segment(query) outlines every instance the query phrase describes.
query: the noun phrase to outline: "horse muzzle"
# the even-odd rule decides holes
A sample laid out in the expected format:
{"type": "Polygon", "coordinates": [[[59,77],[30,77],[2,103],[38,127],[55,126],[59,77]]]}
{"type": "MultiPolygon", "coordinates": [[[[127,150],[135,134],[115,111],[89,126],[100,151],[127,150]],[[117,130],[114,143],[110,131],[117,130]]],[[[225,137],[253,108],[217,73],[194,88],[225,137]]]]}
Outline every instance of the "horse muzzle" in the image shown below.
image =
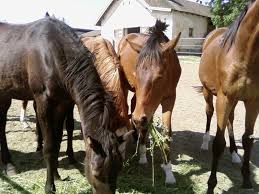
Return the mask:
{"type": "Polygon", "coordinates": [[[136,119],[133,115],[132,119],[132,122],[135,128],[140,129],[146,128],[148,123],[148,118],[144,115],[145,116],[141,116],[140,119],[136,119]]]}

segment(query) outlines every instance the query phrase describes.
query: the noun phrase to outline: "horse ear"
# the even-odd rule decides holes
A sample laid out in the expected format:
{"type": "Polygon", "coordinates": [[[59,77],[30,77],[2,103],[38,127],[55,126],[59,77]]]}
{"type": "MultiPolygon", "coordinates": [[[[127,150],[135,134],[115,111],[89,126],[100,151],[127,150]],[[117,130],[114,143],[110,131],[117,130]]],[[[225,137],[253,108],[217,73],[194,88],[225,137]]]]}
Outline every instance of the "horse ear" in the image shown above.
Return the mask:
{"type": "Polygon", "coordinates": [[[140,53],[140,52],[143,47],[143,46],[136,43],[132,42],[127,39],[125,40],[128,42],[132,49],[138,53],[140,53]]]}
{"type": "Polygon", "coordinates": [[[49,13],[47,12],[46,11],[45,17],[50,17],[49,13]]]}
{"type": "Polygon", "coordinates": [[[176,46],[180,38],[181,34],[181,31],[177,36],[168,42],[163,45],[162,48],[162,52],[165,52],[171,49],[174,49],[176,46]]]}
{"type": "Polygon", "coordinates": [[[119,145],[118,149],[122,156],[123,160],[125,159],[125,155],[126,145],[127,141],[132,134],[133,134],[134,130],[131,130],[127,132],[125,133],[124,131],[126,130],[127,131],[127,129],[128,128],[124,127],[118,130],[116,130],[116,135],[118,139],[119,145]],[[120,134],[123,133],[122,135],[120,134]]]}
{"type": "Polygon", "coordinates": [[[123,128],[118,128],[115,133],[116,133],[116,135],[118,138],[119,143],[121,143],[127,140],[134,131],[135,130],[132,130],[128,131],[126,127],[121,127],[123,128]]]}

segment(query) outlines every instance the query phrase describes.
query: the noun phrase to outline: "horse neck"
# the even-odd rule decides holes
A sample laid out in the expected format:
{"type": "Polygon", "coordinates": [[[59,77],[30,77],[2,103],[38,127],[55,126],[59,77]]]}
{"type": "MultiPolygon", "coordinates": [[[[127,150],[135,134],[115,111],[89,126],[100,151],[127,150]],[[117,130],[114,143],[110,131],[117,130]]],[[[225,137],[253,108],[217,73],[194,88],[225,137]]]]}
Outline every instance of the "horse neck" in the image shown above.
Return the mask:
{"type": "Polygon", "coordinates": [[[248,63],[252,60],[253,60],[254,53],[257,40],[259,37],[259,0],[256,0],[250,7],[248,11],[240,25],[239,29],[238,30],[235,42],[236,48],[239,52],[238,53],[239,57],[248,61],[248,63]]]}
{"type": "Polygon", "coordinates": [[[121,77],[120,73],[119,64],[118,66],[119,60],[115,57],[117,57],[116,53],[113,48],[110,42],[99,37],[94,40],[88,42],[89,47],[90,45],[90,50],[94,53],[96,58],[95,65],[102,82],[105,88],[105,90],[111,92],[118,115],[118,119],[120,123],[120,125],[124,125],[124,126],[129,124],[128,113],[128,108],[124,90],[124,84],[121,77]],[[99,48],[101,47],[102,49],[99,48]]]}

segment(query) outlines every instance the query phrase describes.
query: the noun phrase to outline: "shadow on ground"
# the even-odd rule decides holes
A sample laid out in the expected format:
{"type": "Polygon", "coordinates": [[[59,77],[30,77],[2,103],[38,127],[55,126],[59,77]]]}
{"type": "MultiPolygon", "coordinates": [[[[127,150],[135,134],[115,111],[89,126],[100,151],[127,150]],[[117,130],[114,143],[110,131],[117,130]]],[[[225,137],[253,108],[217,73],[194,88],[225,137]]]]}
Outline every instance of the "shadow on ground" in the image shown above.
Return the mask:
{"type": "MultiPolygon", "coordinates": [[[[162,162],[161,156],[159,150],[155,150],[155,163],[154,167],[155,171],[155,186],[152,188],[152,168],[150,155],[148,152],[148,158],[149,164],[142,166],[138,165],[138,156],[129,161],[129,165],[124,168],[118,181],[118,192],[133,192],[164,194],[166,193],[181,194],[204,193],[207,187],[208,173],[210,171],[211,159],[211,149],[206,152],[201,152],[200,147],[203,135],[202,133],[190,131],[175,131],[173,135],[173,141],[171,145],[172,152],[171,159],[174,167],[173,169],[177,182],[175,185],[166,187],[164,184],[165,179],[164,174],[160,166],[162,162]],[[200,186],[196,186],[198,182],[200,186]]],[[[231,164],[231,156],[227,147],[220,161],[219,172],[223,174],[231,181],[232,185],[224,188],[224,179],[218,179],[218,183],[217,187],[223,188],[223,193],[230,194],[253,194],[259,192],[259,185],[255,181],[255,174],[252,173],[253,184],[255,189],[253,191],[249,191],[241,189],[242,181],[240,170],[240,166],[231,164]]],[[[12,157],[19,174],[31,170],[38,170],[46,167],[41,155],[36,152],[31,152],[27,153],[11,150],[12,157]]],[[[83,164],[84,158],[84,151],[82,150],[75,153],[75,157],[78,162],[75,166],[70,166],[66,156],[59,161],[59,168],[64,169],[76,168],[82,174],[84,174],[84,168],[83,164]]],[[[259,161],[258,153],[259,151],[259,142],[257,138],[254,144],[251,161],[251,170],[253,167],[258,167],[259,161]]],[[[131,142],[128,147],[128,159],[135,151],[135,143],[131,142]]],[[[12,185],[19,187],[19,185],[15,185],[15,182],[0,174],[0,178],[12,185]]],[[[61,152],[59,156],[64,156],[65,152],[61,152]]],[[[81,139],[80,134],[76,138],[81,139]]],[[[62,141],[66,141],[65,137],[62,141]]]]}
{"type": "MultiPolygon", "coordinates": [[[[121,192],[133,192],[135,191],[143,193],[154,193],[158,194],[167,193],[181,194],[184,193],[188,194],[197,193],[204,193],[207,188],[207,182],[210,170],[212,154],[211,148],[207,151],[200,151],[200,146],[202,142],[203,133],[201,133],[190,131],[175,131],[173,135],[173,141],[171,145],[172,152],[171,159],[174,166],[174,173],[177,183],[169,188],[164,185],[165,176],[160,166],[162,162],[159,150],[155,150],[155,188],[152,187],[152,168],[150,154],[148,154],[148,158],[149,164],[145,166],[140,166],[138,163],[138,157],[134,158],[130,163],[130,166],[124,168],[122,175],[119,180],[118,189],[121,192]],[[199,181],[200,186],[197,186],[197,179],[201,177],[199,181]]],[[[231,162],[231,156],[228,148],[226,148],[224,154],[221,158],[219,168],[219,172],[223,173],[232,184],[232,186],[224,188],[224,182],[221,182],[221,178],[218,179],[218,187],[223,188],[223,193],[232,194],[253,194],[259,192],[259,186],[255,182],[255,175],[253,172],[251,178],[253,182],[254,190],[245,190],[241,188],[242,182],[242,178],[240,170],[240,165],[233,165],[231,162]]],[[[254,165],[258,166],[259,159],[258,155],[259,149],[258,141],[256,141],[253,150],[253,154],[251,162],[254,165]]],[[[135,143],[130,144],[128,152],[132,154],[135,150],[135,143]]],[[[220,176],[218,172],[218,177],[220,176]]]]}

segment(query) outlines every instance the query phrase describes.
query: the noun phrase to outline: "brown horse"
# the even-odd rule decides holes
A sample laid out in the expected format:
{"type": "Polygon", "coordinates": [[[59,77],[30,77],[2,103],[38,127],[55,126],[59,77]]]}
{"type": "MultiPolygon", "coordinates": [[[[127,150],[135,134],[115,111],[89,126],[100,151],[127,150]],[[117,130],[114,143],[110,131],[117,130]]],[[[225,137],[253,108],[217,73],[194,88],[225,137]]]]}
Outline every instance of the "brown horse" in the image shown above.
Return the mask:
{"type": "MultiPolygon", "coordinates": [[[[201,148],[203,150],[208,150],[208,147],[210,139],[210,125],[212,116],[214,111],[213,100],[213,95],[217,96],[216,81],[216,63],[210,63],[216,60],[215,57],[217,56],[210,53],[210,61],[206,61],[206,64],[203,60],[203,66],[201,67],[200,76],[202,78],[201,82],[206,85],[202,87],[194,87],[196,88],[198,92],[203,93],[204,98],[206,102],[206,117],[207,115],[206,131],[203,137],[203,142],[201,148]],[[206,80],[204,78],[206,75],[206,80]],[[209,71],[209,76],[207,76],[208,74],[209,71]],[[211,59],[214,58],[213,60],[211,59]]],[[[232,158],[232,162],[235,163],[241,163],[241,160],[237,153],[237,147],[235,142],[233,128],[234,112],[234,108],[233,106],[229,119],[227,126],[229,135],[230,145],[230,151],[232,158]]],[[[207,36],[203,45],[203,50],[205,50],[215,38],[219,38],[218,37],[223,35],[227,29],[225,28],[218,28],[213,31],[207,36]]]]}
{"type": "MultiPolygon", "coordinates": [[[[101,37],[84,37],[84,33],[81,37],[81,40],[86,47],[94,54],[94,64],[101,79],[103,85],[106,92],[108,92],[112,95],[117,113],[118,113],[117,118],[118,121],[117,126],[121,128],[115,132],[119,136],[127,132],[130,126],[128,115],[128,107],[127,102],[124,95],[124,83],[122,80],[121,71],[118,57],[114,49],[109,41],[104,39],[101,37]]],[[[68,156],[69,162],[72,164],[76,162],[74,156],[72,141],[73,139],[74,121],[73,114],[74,105],[72,104],[68,110],[66,115],[66,119],[67,141],[67,150],[66,152],[68,156]]],[[[37,151],[42,151],[42,136],[39,129],[37,129],[37,140],[38,144],[37,147],[37,151]]],[[[125,155],[124,150],[125,152],[126,141],[120,146],[123,152],[123,158],[125,155]]],[[[25,114],[26,106],[23,106],[21,116],[25,114]]],[[[132,132],[125,134],[124,138],[128,137],[132,132]]],[[[23,105],[28,105],[24,100],[23,105]]]]}
{"type": "Polygon", "coordinates": [[[5,130],[7,111],[11,103],[11,99],[30,100],[34,99],[36,103],[36,116],[42,132],[44,141],[43,153],[47,168],[47,178],[45,186],[45,193],[51,193],[55,192],[54,178],[60,178],[57,169],[59,148],[62,138],[62,128],[66,111],[73,102],[77,104],[79,110],[84,140],[86,147],[86,155],[85,159],[86,167],[86,177],[90,176],[94,179],[94,183],[90,179],[94,193],[115,193],[117,176],[122,166],[122,156],[119,150],[120,138],[114,133],[117,128],[116,110],[112,98],[104,89],[95,67],[93,64],[92,55],[84,46],[78,37],[71,28],[62,22],[51,18],[46,18],[28,24],[20,25],[14,25],[3,23],[0,24],[0,102],[0,132],[1,158],[7,172],[14,168],[11,161],[11,157],[7,145],[5,130]]]}
{"type": "Polygon", "coordinates": [[[208,183],[208,194],[212,194],[217,183],[216,175],[219,159],[223,152],[226,144],[224,136],[226,126],[235,106],[238,101],[243,101],[246,109],[245,126],[245,132],[242,138],[242,142],[244,150],[244,159],[241,171],[243,176],[243,188],[252,188],[250,177],[249,163],[253,141],[254,124],[258,114],[259,100],[259,80],[258,76],[259,70],[258,64],[259,58],[259,53],[258,49],[259,45],[259,30],[258,26],[259,20],[259,0],[256,0],[251,2],[232,25],[227,30],[224,34],[215,37],[213,40],[209,41],[207,46],[203,51],[199,72],[200,78],[204,87],[210,91],[215,91],[217,95],[216,103],[217,123],[217,132],[213,142],[213,157],[211,173],[208,183]],[[205,64],[215,64],[215,76],[216,84],[210,84],[211,70],[213,70],[214,66],[211,67],[205,64]]]}
{"type": "Polygon", "coordinates": [[[176,96],[176,87],[180,77],[181,69],[178,58],[174,49],[179,39],[180,34],[174,39],[170,41],[165,35],[163,31],[167,28],[166,24],[158,20],[155,25],[149,29],[149,34],[128,34],[120,41],[118,49],[119,57],[127,84],[127,89],[135,93],[131,101],[132,123],[138,130],[141,135],[140,150],[140,158],[139,163],[147,163],[146,154],[145,138],[147,131],[147,125],[153,117],[153,115],[159,104],[162,104],[163,119],[163,125],[165,129],[164,133],[168,138],[167,144],[169,148],[166,150],[168,161],[161,166],[165,170],[166,176],[166,183],[174,183],[175,179],[171,170],[171,163],[169,158],[170,154],[171,122],[171,118],[176,96]]]}

